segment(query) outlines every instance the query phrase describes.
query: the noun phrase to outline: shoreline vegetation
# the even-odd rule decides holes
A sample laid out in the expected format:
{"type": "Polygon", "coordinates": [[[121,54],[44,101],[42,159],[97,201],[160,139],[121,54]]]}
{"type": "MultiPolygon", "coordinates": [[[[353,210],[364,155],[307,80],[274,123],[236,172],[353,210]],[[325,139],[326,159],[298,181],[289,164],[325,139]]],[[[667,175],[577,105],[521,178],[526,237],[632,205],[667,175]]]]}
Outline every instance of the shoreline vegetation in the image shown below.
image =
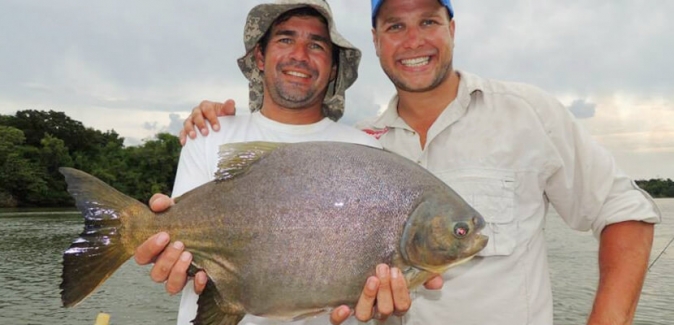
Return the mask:
{"type": "MultiPolygon", "coordinates": [[[[73,167],[91,174],[126,194],[135,198],[142,202],[147,202],[152,194],[160,192],[170,195],[176,171],[181,146],[177,137],[168,133],[157,133],[153,139],[146,140],[139,146],[123,146],[124,138],[112,130],[101,132],[72,119],[61,112],[52,111],[24,110],[12,115],[0,115],[0,208],[49,207],[74,207],[74,202],[66,190],[66,185],[63,177],[58,171],[58,167],[73,167]]],[[[674,181],[668,179],[635,180],[636,184],[655,198],[674,198],[674,181]]]]}

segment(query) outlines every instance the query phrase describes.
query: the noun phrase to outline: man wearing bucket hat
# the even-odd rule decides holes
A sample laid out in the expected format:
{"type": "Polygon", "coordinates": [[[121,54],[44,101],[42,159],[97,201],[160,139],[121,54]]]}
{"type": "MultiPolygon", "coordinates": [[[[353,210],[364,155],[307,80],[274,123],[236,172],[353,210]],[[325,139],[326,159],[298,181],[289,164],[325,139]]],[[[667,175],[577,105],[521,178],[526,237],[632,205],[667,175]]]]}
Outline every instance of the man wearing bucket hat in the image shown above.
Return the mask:
{"type": "MultiPolygon", "coordinates": [[[[299,142],[304,141],[342,141],[381,147],[376,140],[353,128],[335,123],[343,114],[345,90],[355,82],[361,53],[336,31],[329,6],[322,0],[286,0],[256,6],[249,12],[244,30],[245,55],[238,60],[239,67],[249,81],[251,116],[227,117],[218,120],[227,130],[209,138],[201,137],[187,143],[181,152],[173,193],[175,197],[213,179],[217,166],[219,146],[224,143],[251,141],[299,142]]],[[[135,259],[140,264],[147,264],[156,259],[150,275],[157,282],[166,282],[167,291],[176,293],[184,286],[177,324],[189,324],[196,316],[198,295],[194,292],[202,290],[206,280],[202,271],[195,276],[195,287],[186,286],[186,272],[192,257],[181,242],[168,246],[169,240],[167,233],[160,233],[149,239],[136,250],[135,259]]],[[[377,270],[378,277],[371,277],[366,284],[367,292],[377,293],[377,287],[386,281],[387,289],[396,290],[403,301],[397,302],[409,309],[409,295],[401,275],[397,281],[389,281],[389,273],[400,272],[381,264],[377,270]]],[[[348,307],[342,306],[334,310],[329,321],[327,315],[292,324],[325,324],[331,321],[336,324],[343,322],[349,315],[348,307]]],[[[240,324],[277,324],[278,322],[247,315],[240,324]]],[[[153,197],[151,205],[155,210],[168,208],[153,197]]],[[[385,297],[392,303],[392,293],[385,297]]]]}
{"type": "MultiPolygon", "coordinates": [[[[588,324],[630,324],[634,316],[645,274],[653,238],[653,224],[661,221],[661,215],[651,198],[634,184],[617,166],[612,156],[595,142],[578,124],[563,105],[550,95],[532,86],[485,79],[453,68],[453,55],[455,26],[454,11],[449,0],[372,0],[372,32],[374,45],[382,68],[396,88],[397,93],[381,116],[363,123],[359,127],[377,136],[383,146],[419,163],[444,180],[485,216],[488,225],[483,232],[491,237],[489,244],[476,258],[443,274],[446,283],[440,292],[417,290],[410,311],[401,319],[390,319],[390,323],[419,324],[553,324],[552,298],[544,236],[545,216],[550,204],[573,230],[592,231],[599,240],[599,282],[588,324]]],[[[190,116],[181,135],[195,136],[193,123],[203,130],[205,118],[216,127],[215,116],[231,110],[233,103],[203,102],[190,116]]]]}

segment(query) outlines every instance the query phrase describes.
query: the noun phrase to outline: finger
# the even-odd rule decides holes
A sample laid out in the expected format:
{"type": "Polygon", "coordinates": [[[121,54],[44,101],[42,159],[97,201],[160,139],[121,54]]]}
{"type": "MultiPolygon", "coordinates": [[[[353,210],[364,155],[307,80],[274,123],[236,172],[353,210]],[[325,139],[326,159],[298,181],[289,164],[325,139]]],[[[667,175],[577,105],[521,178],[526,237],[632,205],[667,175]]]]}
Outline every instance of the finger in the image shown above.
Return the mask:
{"type": "Polygon", "coordinates": [[[160,233],[153,235],[137,248],[134,254],[134,258],[137,264],[142,265],[146,265],[152,263],[155,259],[165,248],[168,244],[170,239],[168,234],[164,232],[160,232],[160,233]]]}
{"type": "Polygon", "coordinates": [[[199,271],[195,274],[194,281],[194,287],[195,293],[200,294],[202,293],[205,288],[206,285],[208,280],[206,273],[203,271],[199,271]]]}
{"type": "Polygon", "coordinates": [[[168,208],[174,204],[173,200],[171,198],[164,194],[159,193],[155,193],[150,199],[149,201],[149,205],[152,211],[157,212],[162,212],[168,209],[168,208]]]}
{"type": "Polygon", "coordinates": [[[380,282],[379,288],[377,294],[376,306],[379,313],[377,320],[384,320],[390,316],[393,312],[394,308],[393,299],[391,288],[391,271],[388,265],[384,264],[379,264],[376,269],[377,277],[379,278],[380,282]]]}
{"type": "MultiPolygon", "coordinates": [[[[207,101],[203,101],[199,106],[200,113],[203,115],[210,124],[214,131],[219,131],[219,124],[217,112],[221,110],[221,107],[225,105],[222,103],[218,103],[207,101]]],[[[206,128],[206,124],[202,125],[196,125],[200,128],[206,128]]]]}
{"type": "Polygon", "coordinates": [[[379,280],[376,276],[372,276],[368,278],[368,279],[355,308],[355,316],[359,321],[363,322],[367,322],[372,318],[373,314],[373,309],[375,304],[375,300],[377,296],[377,292],[380,285],[379,280]]]}
{"type": "Polygon", "coordinates": [[[345,321],[350,315],[351,311],[348,306],[343,305],[338,307],[333,310],[330,316],[330,321],[332,325],[339,325],[345,321]]]}
{"type": "Polygon", "coordinates": [[[401,316],[405,314],[409,309],[411,305],[411,300],[409,292],[406,281],[401,272],[399,268],[391,268],[391,288],[393,296],[394,308],[394,314],[397,316],[401,316]]]}
{"type": "Polygon", "coordinates": [[[202,105],[207,105],[208,102],[204,101],[199,105],[199,106],[194,108],[191,114],[190,119],[192,124],[194,124],[194,127],[200,131],[203,136],[209,135],[208,134],[208,129],[206,125],[206,121],[204,118],[203,110],[202,109],[202,105]]]}
{"type": "Polygon", "coordinates": [[[172,295],[179,293],[184,287],[187,282],[187,270],[192,260],[192,256],[189,252],[183,251],[180,255],[178,260],[170,271],[168,278],[165,284],[165,288],[168,293],[172,295]]]}
{"type": "MultiPolygon", "coordinates": [[[[193,115],[194,113],[192,112],[185,120],[183,123],[183,131],[189,138],[194,139],[196,138],[196,132],[193,120],[193,115]]],[[[193,112],[197,108],[196,106],[193,110],[193,112]]]]}
{"type": "Polygon", "coordinates": [[[179,139],[181,146],[184,146],[186,142],[186,133],[185,129],[181,129],[179,133],[179,139]]]}
{"type": "Polygon", "coordinates": [[[424,283],[424,287],[427,289],[432,290],[438,290],[442,288],[444,283],[442,276],[438,275],[435,276],[424,283]]]}
{"type": "Polygon", "coordinates": [[[159,283],[163,282],[167,280],[171,270],[178,260],[180,256],[184,249],[184,245],[179,241],[175,241],[172,245],[168,245],[156,260],[154,265],[150,272],[150,276],[152,280],[159,283]]]}

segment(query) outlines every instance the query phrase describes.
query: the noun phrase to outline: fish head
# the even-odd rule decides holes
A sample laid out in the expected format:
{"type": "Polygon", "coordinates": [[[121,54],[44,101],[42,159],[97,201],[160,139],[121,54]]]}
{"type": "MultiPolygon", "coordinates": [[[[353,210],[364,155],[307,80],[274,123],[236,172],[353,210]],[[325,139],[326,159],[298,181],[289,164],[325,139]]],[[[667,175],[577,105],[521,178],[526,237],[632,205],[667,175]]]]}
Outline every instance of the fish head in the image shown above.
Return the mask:
{"type": "Polygon", "coordinates": [[[434,273],[439,274],[454,266],[467,261],[485,247],[489,238],[479,232],[485,227],[485,220],[480,214],[457,195],[449,200],[445,198],[429,198],[421,202],[409,217],[404,229],[400,244],[401,257],[411,266],[434,273]]]}

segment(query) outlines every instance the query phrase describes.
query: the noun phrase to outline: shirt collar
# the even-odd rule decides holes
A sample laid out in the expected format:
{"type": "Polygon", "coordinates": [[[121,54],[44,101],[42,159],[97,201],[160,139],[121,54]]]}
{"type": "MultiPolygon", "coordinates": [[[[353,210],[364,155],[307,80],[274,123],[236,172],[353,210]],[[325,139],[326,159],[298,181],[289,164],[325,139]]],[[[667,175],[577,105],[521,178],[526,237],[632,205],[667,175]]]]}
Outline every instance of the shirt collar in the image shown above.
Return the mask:
{"type": "MultiPolygon", "coordinates": [[[[458,109],[450,115],[463,115],[466,111],[470,103],[472,94],[476,91],[483,91],[483,80],[478,76],[465,72],[456,70],[460,77],[458,92],[455,100],[450,103],[448,107],[452,105],[458,105],[458,109]]],[[[374,121],[373,126],[378,129],[393,128],[400,128],[412,130],[402,118],[398,115],[397,108],[399,96],[396,93],[389,102],[387,109],[378,117],[374,121]]],[[[445,110],[442,115],[448,110],[445,110]]]]}

